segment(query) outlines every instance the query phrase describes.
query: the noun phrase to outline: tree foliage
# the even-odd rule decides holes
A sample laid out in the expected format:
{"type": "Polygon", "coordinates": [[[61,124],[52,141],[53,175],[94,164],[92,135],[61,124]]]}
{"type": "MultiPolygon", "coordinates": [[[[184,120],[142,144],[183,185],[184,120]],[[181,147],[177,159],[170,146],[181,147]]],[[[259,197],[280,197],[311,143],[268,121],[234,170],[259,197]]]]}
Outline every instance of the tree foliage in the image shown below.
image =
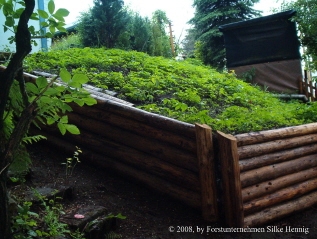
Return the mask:
{"type": "Polygon", "coordinates": [[[190,28],[189,30],[188,28],[186,33],[187,33],[184,38],[182,42],[182,46],[183,44],[182,50],[185,56],[188,57],[194,57],[195,55],[195,46],[196,34],[196,30],[194,28],[190,28]]]}
{"type": "Polygon", "coordinates": [[[306,67],[313,70],[317,70],[317,14],[316,16],[317,8],[317,0],[297,0],[289,2],[284,1],[281,5],[280,11],[289,10],[296,10],[297,14],[293,18],[294,21],[296,21],[298,27],[301,44],[304,48],[304,53],[303,57],[305,57],[306,67]]]}
{"type": "Polygon", "coordinates": [[[145,52],[151,55],[170,57],[172,56],[169,38],[165,30],[168,20],[165,12],[160,10],[154,11],[152,19],[140,16],[138,13],[131,11],[125,8],[122,0],[112,0],[108,1],[104,0],[95,0],[95,6],[87,12],[83,13],[78,28],[84,46],[95,47],[118,48],[126,50],[133,50],[145,52]]]}
{"type": "Polygon", "coordinates": [[[167,17],[165,12],[160,10],[158,10],[153,13],[152,19],[153,39],[153,51],[151,55],[156,56],[160,56],[171,57],[172,55],[169,37],[167,35],[165,29],[169,21],[167,17]]]}
{"type": "Polygon", "coordinates": [[[119,37],[126,29],[128,23],[129,17],[126,10],[123,8],[124,4],[124,0],[94,0],[94,5],[92,9],[82,15],[82,19],[79,28],[83,42],[84,46],[104,46],[108,48],[114,48],[119,37]]]}
{"type": "Polygon", "coordinates": [[[194,25],[197,35],[196,39],[199,43],[197,46],[200,53],[201,59],[204,63],[212,66],[221,69],[225,66],[225,52],[223,35],[218,28],[221,25],[251,19],[260,15],[259,11],[252,9],[252,6],[260,0],[225,0],[227,1],[219,0],[194,0],[193,6],[195,7],[195,16],[188,22],[194,25]]]}
{"type": "Polygon", "coordinates": [[[6,185],[8,169],[13,162],[17,151],[25,151],[23,147],[23,139],[30,140],[30,138],[26,138],[30,124],[36,119],[44,124],[51,124],[56,123],[62,134],[69,132],[75,134],[79,133],[77,127],[68,123],[68,117],[63,115],[72,109],[68,106],[68,102],[74,102],[80,105],[87,104],[94,104],[95,100],[90,97],[89,94],[82,89],[82,84],[88,81],[88,78],[80,74],[72,76],[64,71],[61,74],[61,79],[64,83],[58,85],[54,85],[57,79],[57,76],[49,81],[41,76],[34,82],[25,82],[23,75],[23,62],[26,56],[31,52],[32,48],[31,42],[33,37],[51,37],[56,30],[64,31],[64,17],[68,15],[67,9],[55,9],[55,5],[53,0],[48,1],[48,12],[41,10],[35,10],[35,0],[0,0],[0,7],[1,13],[5,16],[4,31],[12,31],[13,35],[9,40],[16,43],[16,52],[10,60],[5,70],[0,73],[0,81],[1,85],[0,90],[0,239],[9,239],[13,237],[10,227],[11,223],[8,211],[8,194],[6,185]],[[34,26],[28,24],[30,19],[39,20],[39,16],[46,20],[40,23],[41,28],[37,31],[34,26]],[[48,28],[47,33],[43,36],[43,34],[42,28],[48,28]]]}

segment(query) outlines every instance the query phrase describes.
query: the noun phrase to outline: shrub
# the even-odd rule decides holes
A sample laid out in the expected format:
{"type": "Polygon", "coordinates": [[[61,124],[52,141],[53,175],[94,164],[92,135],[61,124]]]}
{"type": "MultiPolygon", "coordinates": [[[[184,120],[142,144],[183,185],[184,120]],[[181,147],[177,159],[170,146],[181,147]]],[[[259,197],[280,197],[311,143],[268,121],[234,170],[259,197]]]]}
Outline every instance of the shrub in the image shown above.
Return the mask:
{"type": "Polygon", "coordinates": [[[133,103],[139,108],[190,123],[206,123],[216,130],[221,130],[228,133],[238,133],[263,130],[296,125],[315,121],[316,117],[317,107],[315,103],[305,104],[296,101],[284,102],[257,87],[252,86],[248,83],[237,79],[233,73],[219,73],[214,69],[197,64],[193,64],[189,61],[177,61],[160,57],[151,57],[144,53],[133,51],[126,51],[115,49],[97,49],[86,48],[82,49],[71,49],[60,51],[34,54],[25,60],[29,71],[39,69],[56,73],[60,67],[65,67],[75,73],[85,73],[90,79],[89,83],[117,92],[119,97],[133,103]]]}

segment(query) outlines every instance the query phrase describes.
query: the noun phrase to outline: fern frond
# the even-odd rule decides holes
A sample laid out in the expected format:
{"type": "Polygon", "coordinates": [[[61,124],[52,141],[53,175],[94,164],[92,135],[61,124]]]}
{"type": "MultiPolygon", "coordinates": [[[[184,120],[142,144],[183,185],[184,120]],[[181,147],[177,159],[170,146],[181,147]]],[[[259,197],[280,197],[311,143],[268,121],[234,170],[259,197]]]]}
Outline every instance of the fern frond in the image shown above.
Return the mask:
{"type": "Polygon", "coordinates": [[[12,132],[14,127],[13,116],[13,112],[11,111],[7,112],[5,112],[4,125],[4,133],[5,139],[8,139],[10,136],[12,132]]]}
{"type": "Polygon", "coordinates": [[[44,136],[42,135],[37,135],[33,136],[27,136],[22,139],[23,143],[30,144],[34,143],[32,142],[37,142],[44,139],[48,139],[44,136]]]}

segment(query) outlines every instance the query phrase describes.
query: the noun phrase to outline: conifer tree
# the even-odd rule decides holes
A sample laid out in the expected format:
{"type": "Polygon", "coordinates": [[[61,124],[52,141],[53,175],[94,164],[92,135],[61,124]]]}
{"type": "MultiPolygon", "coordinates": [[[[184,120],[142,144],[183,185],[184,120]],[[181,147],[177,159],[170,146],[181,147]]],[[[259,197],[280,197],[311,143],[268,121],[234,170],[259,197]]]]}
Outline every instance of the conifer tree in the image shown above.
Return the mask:
{"type": "Polygon", "coordinates": [[[188,22],[193,24],[197,34],[196,38],[198,50],[200,53],[201,60],[206,64],[210,65],[219,69],[222,69],[225,65],[225,52],[223,36],[218,27],[225,24],[246,20],[251,19],[260,15],[260,11],[252,9],[253,5],[260,0],[194,0],[193,6],[195,7],[195,16],[188,22]]]}
{"type": "Polygon", "coordinates": [[[79,31],[81,35],[84,46],[104,46],[108,48],[113,48],[118,40],[120,35],[125,31],[129,20],[129,16],[127,12],[124,8],[124,0],[94,0],[94,5],[92,9],[86,13],[82,15],[81,23],[79,25],[79,31]]]}

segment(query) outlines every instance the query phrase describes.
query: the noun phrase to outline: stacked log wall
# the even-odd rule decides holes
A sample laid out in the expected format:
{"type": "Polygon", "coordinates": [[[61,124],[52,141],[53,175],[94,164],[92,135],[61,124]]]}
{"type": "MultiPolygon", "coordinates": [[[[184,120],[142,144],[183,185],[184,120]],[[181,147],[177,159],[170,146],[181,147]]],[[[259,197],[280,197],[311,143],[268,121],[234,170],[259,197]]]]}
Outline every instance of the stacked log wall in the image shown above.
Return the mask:
{"type": "MultiPolygon", "coordinates": [[[[57,131],[45,126],[40,133],[48,136],[48,143],[72,154],[77,146],[81,147],[83,151],[82,157],[89,163],[112,170],[135,179],[153,188],[157,191],[171,196],[191,206],[201,210],[204,218],[210,221],[216,221],[218,217],[218,201],[223,206],[225,218],[228,225],[236,227],[250,227],[264,224],[312,206],[317,203],[317,123],[266,131],[235,135],[228,135],[218,131],[213,139],[210,127],[198,124],[194,125],[185,123],[135,108],[123,101],[111,96],[105,96],[91,87],[92,94],[98,101],[97,105],[90,107],[80,107],[72,105],[74,111],[68,115],[70,123],[77,125],[81,131],[80,135],[67,134],[63,136],[57,131]],[[220,179],[222,183],[222,194],[217,197],[217,188],[215,173],[215,159],[220,165],[220,179]]],[[[25,74],[26,80],[34,80],[36,76],[25,74]]]]}
{"type": "MultiPolygon", "coordinates": [[[[86,88],[97,101],[97,105],[80,107],[75,104],[71,104],[73,111],[68,114],[69,123],[77,126],[80,130],[80,135],[74,135],[67,133],[62,137],[57,128],[41,125],[41,131],[33,128],[33,132],[47,136],[49,145],[72,154],[77,146],[81,148],[84,153],[80,156],[88,163],[117,172],[123,175],[137,180],[161,193],[166,194],[190,206],[201,210],[204,219],[215,222],[218,218],[215,169],[214,162],[214,153],[211,128],[206,125],[190,124],[141,110],[134,107],[129,103],[104,93],[92,86],[87,86],[86,88]]],[[[24,73],[25,81],[34,81],[36,76],[24,73]]],[[[41,76],[53,78],[50,74],[36,72],[41,76]]]]}
{"type": "Polygon", "coordinates": [[[278,219],[307,208],[317,203],[317,123],[260,132],[235,135],[235,137],[218,132],[217,135],[220,147],[222,141],[231,139],[232,143],[230,147],[230,152],[236,152],[228,156],[221,153],[224,149],[220,149],[220,159],[222,163],[223,185],[226,185],[224,191],[225,203],[230,209],[235,208],[235,215],[225,217],[228,225],[242,227],[249,227],[266,224],[278,219]],[[237,188],[232,194],[232,188],[237,188]],[[229,167],[227,165],[239,165],[229,167]],[[231,191],[227,190],[230,187],[231,191]]]}

